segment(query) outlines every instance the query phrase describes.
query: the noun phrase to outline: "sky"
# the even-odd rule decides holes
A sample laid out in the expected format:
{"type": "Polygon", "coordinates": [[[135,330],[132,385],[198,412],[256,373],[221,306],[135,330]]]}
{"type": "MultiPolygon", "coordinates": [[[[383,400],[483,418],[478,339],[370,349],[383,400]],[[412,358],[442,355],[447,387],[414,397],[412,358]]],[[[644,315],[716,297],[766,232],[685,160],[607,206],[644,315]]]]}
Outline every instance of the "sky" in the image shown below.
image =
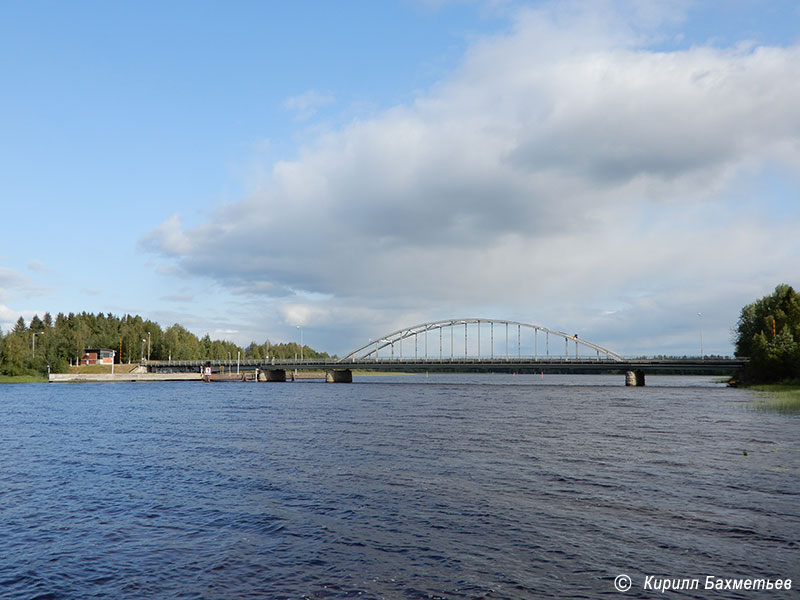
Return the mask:
{"type": "Polygon", "coordinates": [[[79,312],[133,314],[240,344],[299,341],[339,355],[399,328],[449,318],[509,319],[574,333],[626,356],[700,354],[733,354],[733,333],[741,308],[784,283],[800,287],[800,7],[797,1],[573,1],[458,0],[312,1],[9,1],[0,5],[0,328],[6,333],[21,316],[79,312]]]}

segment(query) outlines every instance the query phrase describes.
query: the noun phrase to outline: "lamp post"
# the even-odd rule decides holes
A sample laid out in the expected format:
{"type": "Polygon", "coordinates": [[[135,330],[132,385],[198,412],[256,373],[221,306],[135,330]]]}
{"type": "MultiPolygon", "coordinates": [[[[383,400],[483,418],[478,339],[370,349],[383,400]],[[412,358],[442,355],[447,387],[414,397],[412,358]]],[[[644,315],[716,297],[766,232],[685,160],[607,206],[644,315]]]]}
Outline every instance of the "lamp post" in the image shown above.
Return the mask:
{"type": "Polygon", "coordinates": [[[703,340],[702,319],[702,314],[703,313],[699,312],[697,314],[699,318],[700,324],[700,357],[702,361],[704,359],[703,340]]]}
{"type": "Polygon", "coordinates": [[[151,352],[151,334],[148,330],[147,335],[147,357],[148,361],[150,360],[151,352]]]}
{"type": "Polygon", "coordinates": [[[32,333],[32,357],[36,358],[35,357],[35,339],[37,335],[41,335],[45,332],[35,332],[37,333],[32,333]]]}
{"type": "Polygon", "coordinates": [[[144,344],[145,344],[147,340],[146,340],[143,338],[142,337],[141,344],[141,362],[144,362],[144,344]]]}
{"type": "Polygon", "coordinates": [[[296,324],[296,328],[299,329],[300,333],[300,357],[301,363],[303,360],[303,331],[302,326],[296,324]]]}

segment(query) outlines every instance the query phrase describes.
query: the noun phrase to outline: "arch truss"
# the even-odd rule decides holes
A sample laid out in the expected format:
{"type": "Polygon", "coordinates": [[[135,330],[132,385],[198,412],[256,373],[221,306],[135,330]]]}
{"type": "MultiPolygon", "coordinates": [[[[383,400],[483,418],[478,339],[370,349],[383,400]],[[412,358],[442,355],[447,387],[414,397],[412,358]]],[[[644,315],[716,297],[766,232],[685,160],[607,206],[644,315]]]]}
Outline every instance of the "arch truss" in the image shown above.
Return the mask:
{"type": "Polygon", "coordinates": [[[577,336],[536,325],[514,321],[470,318],[434,321],[398,330],[373,340],[344,356],[340,362],[371,360],[420,360],[451,360],[467,358],[476,359],[568,359],[592,358],[619,361],[624,359],[614,352],[577,336]]]}

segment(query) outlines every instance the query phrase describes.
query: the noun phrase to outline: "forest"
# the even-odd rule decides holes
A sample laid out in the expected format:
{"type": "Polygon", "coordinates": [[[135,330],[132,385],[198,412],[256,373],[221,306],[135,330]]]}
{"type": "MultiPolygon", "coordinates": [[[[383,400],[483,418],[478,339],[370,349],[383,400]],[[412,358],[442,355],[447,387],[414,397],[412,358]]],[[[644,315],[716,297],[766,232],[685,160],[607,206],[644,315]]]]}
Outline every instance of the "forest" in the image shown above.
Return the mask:
{"type": "MultiPolygon", "coordinates": [[[[127,315],[120,317],[110,314],[82,313],[58,314],[54,320],[49,312],[42,317],[35,315],[28,324],[21,316],[9,332],[0,331],[0,376],[45,375],[49,370],[54,373],[67,372],[71,365],[77,365],[86,348],[104,348],[116,351],[115,363],[137,363],[143,358],[153,360],[175,360],[236,359],[238,354],[242,359],[283,358],[293,358],[300,353],[300,345],[295,343],[271,344],[268,340],[261,344],[252,342],[244,349],[229,341],[212,340],[208,334],[200,338],[177,323],[163,330],[158,323],[137,316],[127,315]]],[[[302,352],[303,358],[329,358],[329,354],[318,352],[304,345],[302,352]]]]}

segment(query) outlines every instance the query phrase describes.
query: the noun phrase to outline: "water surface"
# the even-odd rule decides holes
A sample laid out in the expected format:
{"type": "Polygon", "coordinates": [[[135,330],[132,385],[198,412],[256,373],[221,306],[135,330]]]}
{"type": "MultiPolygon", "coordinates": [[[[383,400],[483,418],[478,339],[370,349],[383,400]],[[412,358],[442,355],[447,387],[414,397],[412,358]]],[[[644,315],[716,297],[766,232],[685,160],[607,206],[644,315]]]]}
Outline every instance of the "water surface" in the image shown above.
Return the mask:
{"type": "MultiPolygon", "coordinates": [[[[614,577],[625,572],[634,584],[624,597],[656,597],[662,594],[642,589],[644,577],[742,577],[793,578],[794,591],[768,597],[795,597],[800,583],[800,418],[751,410],[752,393],[716,385],[708,378],[648,377],[648,388],[624,388],[621,376],[425,375],[361,379],[349,386],[318,383],[142,383],[4,386],[0,388],[0,598],[100,599],[177,598],[590,598],[622,595],[614,589],[614,577]]],[[[685,598],[754,598],[753,592],[708,592],[701,590],[679,592],[685,598]]]]}

